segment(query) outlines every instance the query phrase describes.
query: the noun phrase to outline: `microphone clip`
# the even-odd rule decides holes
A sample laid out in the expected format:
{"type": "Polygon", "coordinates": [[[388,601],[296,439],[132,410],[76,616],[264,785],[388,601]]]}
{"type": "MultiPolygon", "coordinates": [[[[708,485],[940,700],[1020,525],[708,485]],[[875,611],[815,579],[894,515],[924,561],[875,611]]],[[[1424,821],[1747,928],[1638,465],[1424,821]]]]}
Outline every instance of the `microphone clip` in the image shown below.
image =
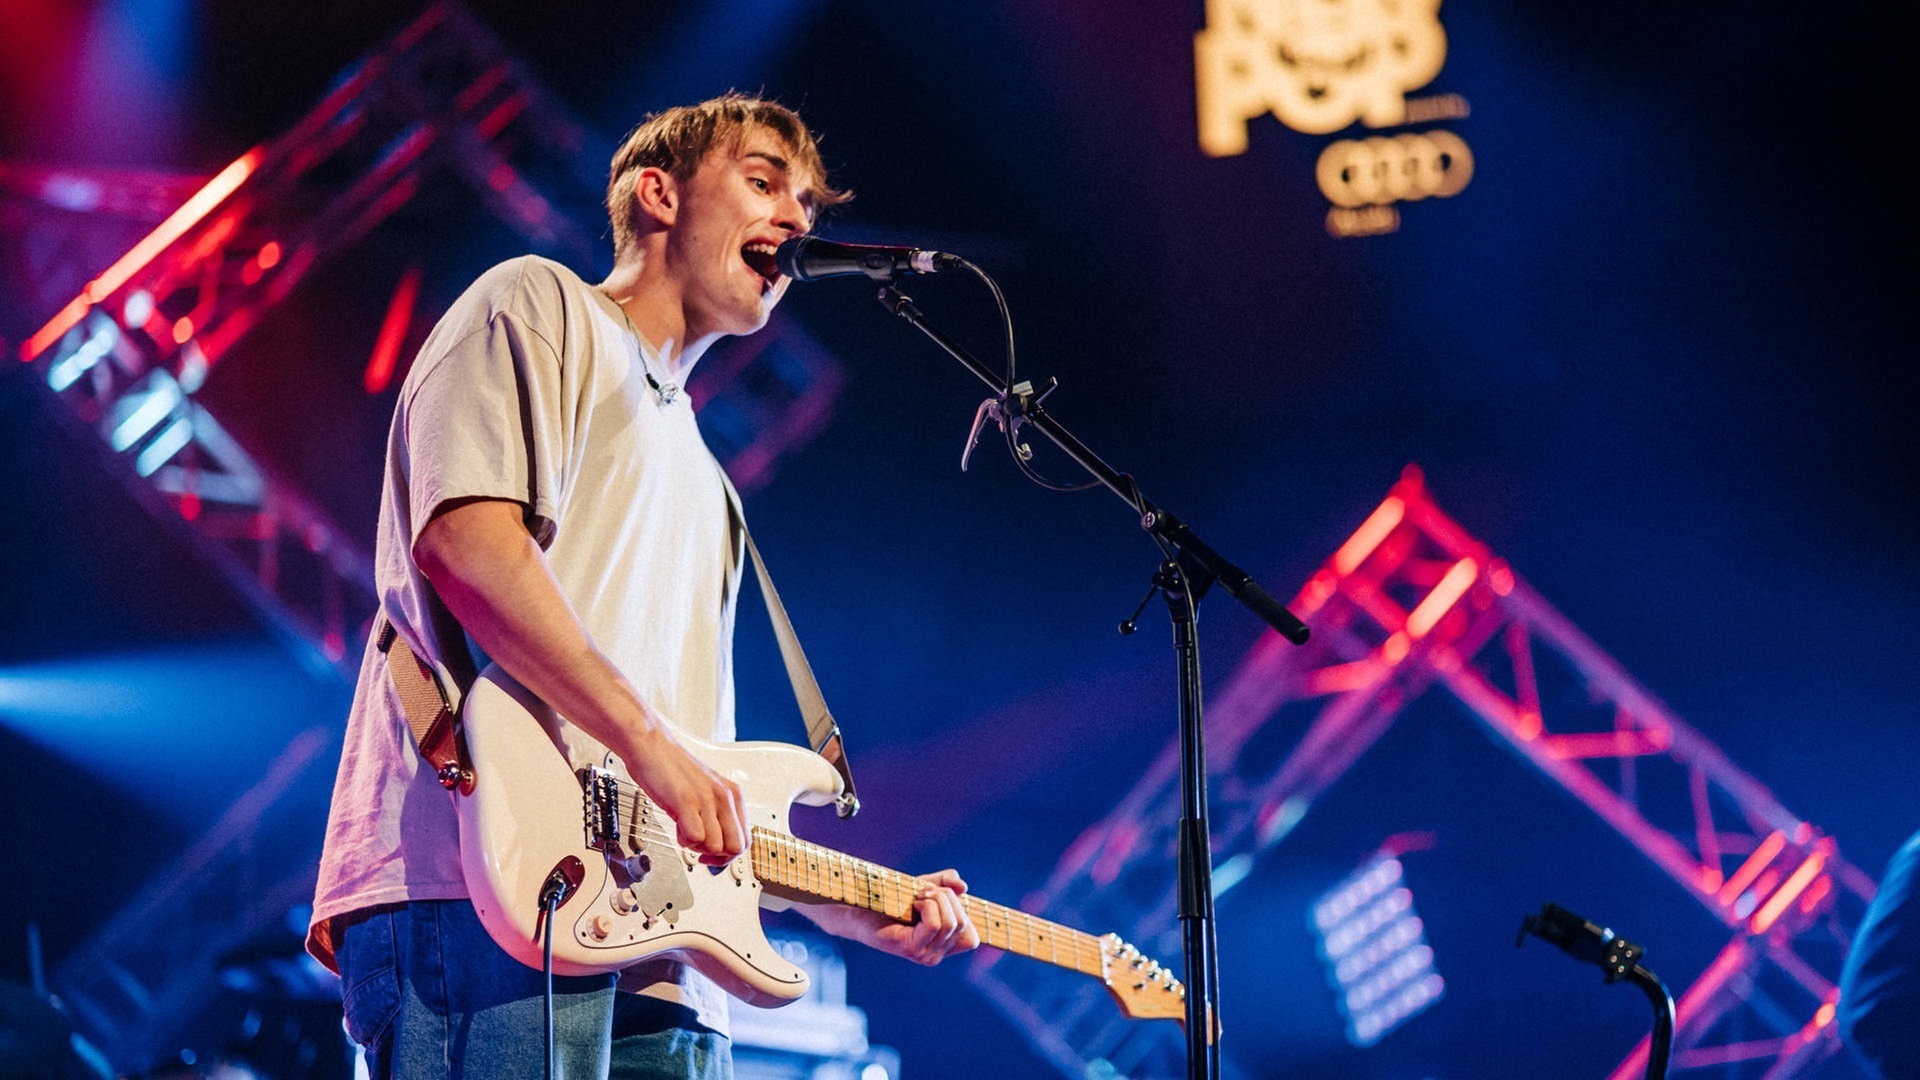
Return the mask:
{"type": "Polygon", "coordinates": [[[989,420],[993,421],[1002,433],[1014,436],[1011,446],[1021,461],[1031,461],[1033,456],[1031,447],[1017,438],[1018,429],[1026,420],[1027,415],[1057,387],[1057,379],[1049,378],[1046,388],[1036,396],[1031,382],[1024,380],[1014,385],[1008,395],[986,398],[977,409],[961,456],[960,467],[963,472],[967,471],[972,452],[977,448],[983,430],[989,420]]]}

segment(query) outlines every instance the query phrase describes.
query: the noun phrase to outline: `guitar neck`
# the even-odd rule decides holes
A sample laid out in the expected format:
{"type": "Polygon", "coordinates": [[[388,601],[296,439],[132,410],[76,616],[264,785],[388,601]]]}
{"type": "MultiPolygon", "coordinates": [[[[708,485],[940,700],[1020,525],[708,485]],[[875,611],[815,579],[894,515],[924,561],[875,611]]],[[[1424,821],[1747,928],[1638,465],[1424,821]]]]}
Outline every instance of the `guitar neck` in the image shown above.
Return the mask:
{"type": "MultiPolygon", "coordinates": [[[[822,847],[781,832],[755,826],[750,847],[754,871],[767,893],[801,902],[831,902],[873,911],[904,924],[914,921],[913,902],[924,884],[918,878],[822,847]]],[[[966,894],[959,899],[985,944],[1099,978],[1103,973],[1101,941],[1095,936],[966,894]]]]}

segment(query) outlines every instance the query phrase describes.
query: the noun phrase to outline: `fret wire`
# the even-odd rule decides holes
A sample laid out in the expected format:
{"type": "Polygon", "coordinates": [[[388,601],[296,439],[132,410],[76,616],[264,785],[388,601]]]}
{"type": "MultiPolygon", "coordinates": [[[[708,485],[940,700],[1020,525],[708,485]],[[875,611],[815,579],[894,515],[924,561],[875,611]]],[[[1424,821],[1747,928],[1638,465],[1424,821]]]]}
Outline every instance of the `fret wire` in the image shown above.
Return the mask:
{"type": "Polygon", "coordinates": [[[826,855],[829,868],[833,891],[833,899],[838,902],[845,902],[847,898],[845,873],[844,869],[847,857],[839,853],[828,851],[826,855]]]}

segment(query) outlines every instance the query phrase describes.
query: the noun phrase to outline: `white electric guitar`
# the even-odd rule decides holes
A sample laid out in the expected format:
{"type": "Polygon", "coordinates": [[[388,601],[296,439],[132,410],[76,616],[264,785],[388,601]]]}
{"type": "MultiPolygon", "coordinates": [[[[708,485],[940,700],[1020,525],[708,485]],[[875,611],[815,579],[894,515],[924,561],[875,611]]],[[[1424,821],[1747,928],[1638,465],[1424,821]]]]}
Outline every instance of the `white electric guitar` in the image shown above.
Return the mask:
{"type": "MultiPolygon", "coordinates": [[[[841,778],[823,758],[798,746],[769,742],[716,745],[682,736],[696,757],[741,785],[751,836],[748,852],[723,866],[710,866],[676,842],[676,824],[635,785],[615,757],[575,773],[553,739],[558,717],[497,667],[484,670],[465,700],[462,717],[473,766],[473,782],[456,793],[464,874],[481,922],[504,951],[536,969],[543,965],[542,891],[564,882],[552,929],[553,970],[563,976],[608,972],[660,955],[682,959],[747,1003],[780,1006],[805,994],[809,976],[771,947],[758,919],[763,897],[845,904],[911,923],[919,879],[799,840],[788,831],[789,804],[827,805],[841,792],[841,778]]],[[[1128,1017],[1185,1019],[1185,989],[1168,971],[1113,935],[1097,937],[968,895],[960,898],[984,943],[1100,979],[1128,1017]]]]}

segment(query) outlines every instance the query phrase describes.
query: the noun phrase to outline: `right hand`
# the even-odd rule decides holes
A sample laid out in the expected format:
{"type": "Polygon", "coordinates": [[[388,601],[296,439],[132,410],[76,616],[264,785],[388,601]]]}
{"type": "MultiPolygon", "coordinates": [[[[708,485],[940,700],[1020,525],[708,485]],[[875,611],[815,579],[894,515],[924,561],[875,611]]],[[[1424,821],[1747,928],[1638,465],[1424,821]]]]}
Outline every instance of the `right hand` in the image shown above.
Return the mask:
{"type": "Polygon", "coordinates": [[[739,785],[691,755],[664,722],[655,721],[622,757],[637,784],[674,819],[679,845],[699,853],[702,863],[724,865],[745,850],[748,838],[743,797],[739,785]]]}

